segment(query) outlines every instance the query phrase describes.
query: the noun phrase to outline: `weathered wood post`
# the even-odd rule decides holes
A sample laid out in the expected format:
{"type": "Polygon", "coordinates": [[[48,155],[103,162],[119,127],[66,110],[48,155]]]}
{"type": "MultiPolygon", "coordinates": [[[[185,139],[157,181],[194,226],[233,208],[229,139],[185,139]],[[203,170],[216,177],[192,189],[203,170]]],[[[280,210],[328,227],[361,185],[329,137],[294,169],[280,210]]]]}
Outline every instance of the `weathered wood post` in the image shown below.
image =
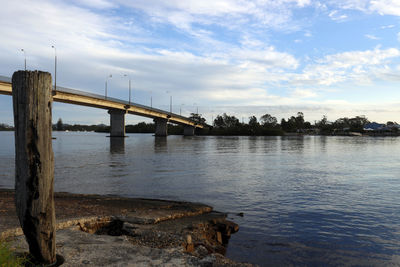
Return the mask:
{"type": "Polygon", "coordinates": [[[15,195],[17,214],[28,244],[31,255],[38,261],[45,264],[51,264],[56,262],[55,245],[55,227],[54,190],[54,157],[52,147],[52,85],[50,73],[37,71],[16,71],[12,77],[12,89],[15,131],[15,149],[16,155],[15,160],[15,195]]]}

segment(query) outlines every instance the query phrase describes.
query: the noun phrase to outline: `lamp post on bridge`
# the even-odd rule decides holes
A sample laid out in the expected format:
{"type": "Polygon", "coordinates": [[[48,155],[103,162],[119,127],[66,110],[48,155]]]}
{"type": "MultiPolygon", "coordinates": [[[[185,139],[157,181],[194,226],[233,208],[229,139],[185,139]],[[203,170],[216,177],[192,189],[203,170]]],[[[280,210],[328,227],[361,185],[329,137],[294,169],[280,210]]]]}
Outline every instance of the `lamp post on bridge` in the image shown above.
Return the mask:
{"type": "Polygon", "coordinates": [[[55,46],[53,44],[52,48],[54,48],[55,54],[55,76],[54,74],[55,84],[54,89],[56,92],[57,88],[56,86],[57,84],[57,51],[55,46]]]}
{"type": "Polygon", "coordinates": [[[167,94],[170,94],[170,114],[172,114],[172,96],[169,91],[166,91],[167,94]]]}
{"type": "Polygon", "coordinates": [[[128,77],[129,79],[129,106],[131,103],[131,79],[129,75],[125,74],[124,73],[124,77],[128,77]]]}
{"type": "Polygon", "coordinates": [[[182,106],[184,106],[184,104],[181,104],[180,107],[180,116],[182,116],[182,106]]]}
{"type": "Polygon", "coordinates": [[[21,49],[21,50],[24,54],[24,66],[26,72],[26,53],[24,49],[21,49]]]}
{"type": "Polygon", "coordinates": [[[111,74],[107,76],[106,75],[105,86],[105,99],[107,99],[107,93],[108,79],[111,78],[112,78],[112,74],[111,74]]]}

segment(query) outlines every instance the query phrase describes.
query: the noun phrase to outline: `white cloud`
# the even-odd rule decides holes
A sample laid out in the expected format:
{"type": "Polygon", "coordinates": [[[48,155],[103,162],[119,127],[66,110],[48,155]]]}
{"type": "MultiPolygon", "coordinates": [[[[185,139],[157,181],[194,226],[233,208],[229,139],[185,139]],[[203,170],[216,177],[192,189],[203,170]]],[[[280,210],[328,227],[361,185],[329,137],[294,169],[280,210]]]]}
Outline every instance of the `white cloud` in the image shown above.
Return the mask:
{"type": "Polygon", "coordinates": [[[232,51],[229,56],[233,56],[238,60],[242,62],[242,66],[259,68],[266,69],[274,68],[295,69],[299,66],[298,60],[293,56],[287,53],[280,52],[276,51],[274,47],[269,47],[262,50],[251,50],[239,49],[232,51]]]}
{"type": "Polygon", "coordinates": [[[374,11],[382,15],[391,15],[400,16],[400,2],[397,0],[371,0],[370,3],[370,10],[374,11]]]}
{"type": "Polygon", "coordinates": [[[331,5],[338,6],[339,8],[346,9],[354,9],[364,11],[366,11],[370,0],[331,0],[329,1],[331,5]]]}
{"type": "Polygon", "coordinates": [[[389,15],[400,16],[400,2],[397,0],[333,0],[329,2],[333,5],[343,9],[349,9],[358,10],[367,13],[377,13],[381,15],[389,15]]]}
{"type": "Polygon", "coordinates": [[[365,34],[365,37],[372,40],[379,40],[380,38],[370,34],[365,34]]]}
{"type": "Polygon", "coordinates": [[[317,93],[312,90],[306,89],[295,89],[292,94],[292,97],[297,98],[315,98],[317,95],[317,93]]]}
{"type": "Polygon", "coordinates": [[[239,101],[248,103],[249,100],[252,101],[263,99],[267,99],[269,97],[268,96],[265,90],[260,88],[249,88],[251,89],[241,90],[233,90],[229,89],[219,90],[215,90],[207,92],[203,97],[207,98],[208,99],[215,100],[224,102],[226,101],[231,102],[232,100],[235,101],[239,101]]]}
{"type": "Polygon", "coordinates": [[[111,1],[105,0],[73,0],[76,4],[81,5],[92,8],[99,9],[105,9],[116,8],[117,6],[113,3],[111,1]]]}
{"type": "Polygon", "coordinates": [[[191,24],[199,23],[205,25],[216,24],[223,25],[228,28],[233,27],[240,27],[249,23],[254,27],[260,27],[275,28],[288,27],[289,22],[293,20],[292,10],[298,8],[303,8],[311,5],[311,0],[254,0],[250,1],[240,0],[218,0],[220,1],[206,0],[201,1],[193,0],[180,1],[178,0],[165,1],[161,0],[139,0],[130,2],[120,1],[120,4],[142,11],[152,17],[153,21],[158,22],[168,22],[174,25],[178,28],[190,31],[195,31],[191,24]]]}
{"type": "Polygon", "coordinates": [[[247,35],[245,35],[240,42],[242,46],[242,47],[257,48],[265,46],[263,45],[265,44],[261,41],[257,39],[247,35]]]}
{"type": "Polygon", "coordinates": [[[332,10],[334,11],[331,11],[328,15],[332,20],[340,22],[345,20],[347,19],[347,15],[343,14],[342,15],[336,10],[332,10]]]}
{"type": "Polygon", "coordinates": [[[294,76],[293,83],[296,84],[315,84],[326,85],[328,86],[337,83],[348,81],[352,81],[358,83],[367,83],[376,78],[378,73],[387,67],[387,64],[390,64],[393,59],[400,56],[400,52],[397,48],[381,49],[377,48],[373,50],[347,52],[330,55],[328,55],[321,59],[317,60],[315,64],[311,64],[305,67],[303,73],[294,76]]]}

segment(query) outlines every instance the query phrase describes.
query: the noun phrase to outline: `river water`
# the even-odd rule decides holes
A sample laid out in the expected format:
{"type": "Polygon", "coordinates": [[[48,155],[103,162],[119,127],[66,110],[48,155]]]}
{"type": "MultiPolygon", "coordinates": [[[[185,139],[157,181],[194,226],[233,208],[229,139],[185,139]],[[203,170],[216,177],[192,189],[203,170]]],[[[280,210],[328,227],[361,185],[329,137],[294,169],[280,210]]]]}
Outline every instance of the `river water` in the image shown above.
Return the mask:
{"type": "MultiPolygon", "coordinates": [[[[106,134],[54,132],[53,148],[55,156],[55,190],[77,193],[111,194],[130,197],[158,198],[201,202],[213,206],[216,210],[229,212],[228,218],[240,225],[240,231],[231,237],[228,249],[227,256],[235,260],[256,263],[263,266],[327,266],[350,265],[364,266],[400,265],[400,138],[338,137],[307,136],[303,137],[193,137],[171,136],[160,138],[144,134],[131,134],[125,139],[106,138],[106,134]],[[242,211],[244,216],[237,216],[242,211]]],[[[14,132],[0,132],[0,188],[14,188],[14,132]]]]}

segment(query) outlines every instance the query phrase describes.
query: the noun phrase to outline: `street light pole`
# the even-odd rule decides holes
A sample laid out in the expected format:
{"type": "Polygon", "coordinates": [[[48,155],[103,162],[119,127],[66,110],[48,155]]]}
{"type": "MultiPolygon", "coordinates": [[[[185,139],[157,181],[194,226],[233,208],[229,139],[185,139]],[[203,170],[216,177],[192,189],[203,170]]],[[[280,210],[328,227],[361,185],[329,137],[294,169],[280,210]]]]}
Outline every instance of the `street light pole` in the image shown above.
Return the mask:
{"type": "Polygon", "coordinates": [[[197,109],[196,114],[198,114],[198,108],[197,103],[192,104],[197,107],[195,108],[197,109]]]}
{"type": "Polygon", "coordinates": [[[124,73],[124,77],[128,77],[129,79],[129,106],[131,103],[131,79],[129,75],[125,74],[124,73]]]}
{"type": "Polygon", "coordinates": [[[107,76],[106,75],[105,88],[105,97],[107,100],[107,84],[108,86],[107,82],[108,84],[108,79],[111,78],[112,78],[112,74],[111,74],[107,76]]]}
{"type": "Polygon", "coordinates": [[[150,91],[150,106],[152,109],[152,91],[150,91]]]}
{"type": "MultiPolygon", "coordinates": [[[[172,95],[170,95],[170,113],[172,113],[172,95]]],[[[170,92],[168,91],[165,92],[168,94],[170,94],[170,92]]]]}
{"type": "Polygon", "coordinates": [[[55,52],[55,84],[54,89],[56,92],[57,88],[57,53],[56,48],[53,44],[52,48],[54,48],[55,52]]]}
{"type": "Polygon", "coordinates": [[[24,60],[25,72],[26,70],[26,53],[24,49],[21,49],[21,50],[24,54],[24,60]]]}

